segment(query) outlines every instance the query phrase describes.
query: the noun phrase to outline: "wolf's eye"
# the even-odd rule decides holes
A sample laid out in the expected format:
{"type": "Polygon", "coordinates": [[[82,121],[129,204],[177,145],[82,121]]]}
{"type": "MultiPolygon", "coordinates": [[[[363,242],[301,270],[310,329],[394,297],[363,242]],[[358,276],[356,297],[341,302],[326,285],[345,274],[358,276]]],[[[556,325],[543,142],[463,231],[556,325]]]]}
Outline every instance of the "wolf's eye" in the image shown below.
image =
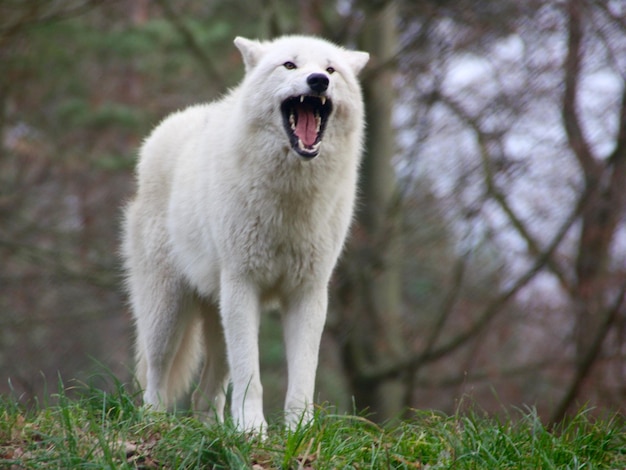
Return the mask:
{"type": "Polygon", "coordinates": [[[326,70],[328,74],[333,74],[335,72],[335,68],[333,67],[328,67],[326,70]]]}
{"type": "Polygon", "coordinates": [[[286,69],[291,70],[296,69],[297,67],[293,62],[289,61],[288,61],[283,64],[283,65],[286,69]]]}

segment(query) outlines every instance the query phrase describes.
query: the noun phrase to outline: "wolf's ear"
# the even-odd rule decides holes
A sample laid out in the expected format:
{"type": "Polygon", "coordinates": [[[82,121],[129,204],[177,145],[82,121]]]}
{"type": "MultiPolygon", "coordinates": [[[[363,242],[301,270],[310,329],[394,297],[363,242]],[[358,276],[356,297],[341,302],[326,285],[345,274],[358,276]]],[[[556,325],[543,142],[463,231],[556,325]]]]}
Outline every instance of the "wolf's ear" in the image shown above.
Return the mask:
{"type": "Polygon", "coordinates": [[[264,46],[259,41],[251,40],[241,37],[236,37],[234,43],[241,53],[245,66],[247,72],[254,68],[264,53],[264,46]]]}
{"type": "Polygon", "coordinates": [[[347,64],[349,65],[355,74],[358,74],[365,66],[369,60],[370,55],[366,52],[346,50],[345,52],[347,64]]]}

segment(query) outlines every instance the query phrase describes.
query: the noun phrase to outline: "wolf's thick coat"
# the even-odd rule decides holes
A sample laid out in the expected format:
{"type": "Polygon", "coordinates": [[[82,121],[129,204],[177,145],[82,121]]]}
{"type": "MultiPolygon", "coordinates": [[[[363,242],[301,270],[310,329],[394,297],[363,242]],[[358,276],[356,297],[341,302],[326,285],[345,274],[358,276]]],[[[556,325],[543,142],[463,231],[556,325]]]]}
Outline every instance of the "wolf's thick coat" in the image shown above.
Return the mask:
{"type": "Polygon", "coordinates": [[[317,38],[290,35],[267,43],[238,38],[234,41],[244,57],[246,72],[243,82],[220,101],[191,107],[168,117],[152,132],[141,149],[137,172],[137,193],[126,209],[123,249],[131,302],[136,326],[137,376],[145,390],[144,403],[161,409],[171,405],[189,386],[200,360],[204,358],[199,386],[194,395],[194,408],[199,412],[212,412],[222,419],[227,381],[233,382],[232,415],[242,429],[258,429],[265,426],[259,368],[258,335],[261,309],[268,301],[277,302],[282,309],[288,370],[288,387],[285,405],[288,422],[294,423],[312,404],[319,345],[327,308],[327,285],[350,225],[354,205],[364,123],[362,97],[356,76],[369,59],[366,53],[349,51],[317,38]],[[320,127],[319,114],[304,99],[332,108],[317,148],[310,145],[320,127]],[[287,99],[300,99],[290,102],[291,111],[280,110],[287,99]],[[306,133],[298,149],[291,141],[306,133]]]}

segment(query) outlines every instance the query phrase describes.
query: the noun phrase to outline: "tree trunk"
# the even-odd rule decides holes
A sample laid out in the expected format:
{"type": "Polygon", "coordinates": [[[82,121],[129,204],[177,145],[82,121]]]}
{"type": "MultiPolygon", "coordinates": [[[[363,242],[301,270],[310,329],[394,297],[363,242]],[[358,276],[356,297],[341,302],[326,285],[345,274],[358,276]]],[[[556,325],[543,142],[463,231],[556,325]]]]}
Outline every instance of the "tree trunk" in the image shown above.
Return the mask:
{"type": "Polygon", "coordinates": [[[368,410],[377,421],[384,421],[399,416],[403,408],[406,383],[398,376],[372,382],[362,377],[369,368],[397,361],[404,352],[400,318],[401,307],[400,242],[398,234],[399,211],[397,181],[392,162],[395,151],[395,137],[391,121],[395,95],[393,80],[395,67],[390,61],[397,49],[396,22],[396,4],[388,1],[383,7],[369,12],[363,31],[361,48],[371,53],[370,76],[366,75],[363,83],[367,117],[366,150],[362,167],[360,200],[355,239],[350,253],[351,275],[353,280],[351,302],[352,318],[349,322],[350,334],[344,346],[344,363],[351,381],[352,391],[357,408],[368,410]]]}
{"type": "Polygon", "coordinates": [[[624,288],[623,281],[617,280],[609,267],[612,247],[626,204],[623,188],[626,183],[626,88],[623,92],[619,117],[618,132],[614,151],[605,159],[599,158],[594,153],[582,130],[578,99],[582,65],[585,12],[582,4],[576,0],[568,2],[568,51],[564,65],[565,85],[562,108],[563,122],[569,144],[584,176],[585,188],[590,197],[581,214],[581,228],[575,268],[575,282],[571,293],[576,321],[575,343],[576,347],[576,368],[574,376],[563,397],[553,413],[552,420],[557,421],[563,418],[575,400],[601,352],[605,339],[622,307],[624,288]]]}

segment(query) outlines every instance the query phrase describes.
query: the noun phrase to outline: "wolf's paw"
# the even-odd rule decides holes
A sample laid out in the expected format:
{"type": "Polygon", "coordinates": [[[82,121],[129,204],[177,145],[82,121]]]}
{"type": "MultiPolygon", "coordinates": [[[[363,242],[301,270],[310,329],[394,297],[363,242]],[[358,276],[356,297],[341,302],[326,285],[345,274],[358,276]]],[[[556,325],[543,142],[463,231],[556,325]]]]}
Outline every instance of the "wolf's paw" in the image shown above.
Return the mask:
{"type": "Polygon", "coordinates": [[[160,407],[145,403],[137,407],[139,418],[143,421],[149,421],[157,418],[163,416],[166,412],[166,410],[160,407]]]}
{"type": "Polygon", "coordinates": [[[244,417],[233,417],[234,419],[235,425],[238,430],[246,434],[254,436],[258,436],[264,439],[267,437],[267,431],[268,425],[262,413],[260,414],[249,414],[244,417]]]}
{"type": "Polygon", "coordinates": [[[314,419],[313,411],[311,407],[307,407],[303,408],[294,408],[286,410],[285,415],[285,426],[287,430],[291,431],[295,431],[308,425],[314,419]]]}
{"type": "Polygon", "coordinates": [[[202,411],[195,410],[194,413],[195,418],[202,423],[208,426],[212,426],[217,425],[225,423],[224,422],[223,414],[218,413],[216,410],[202,411]]]}

